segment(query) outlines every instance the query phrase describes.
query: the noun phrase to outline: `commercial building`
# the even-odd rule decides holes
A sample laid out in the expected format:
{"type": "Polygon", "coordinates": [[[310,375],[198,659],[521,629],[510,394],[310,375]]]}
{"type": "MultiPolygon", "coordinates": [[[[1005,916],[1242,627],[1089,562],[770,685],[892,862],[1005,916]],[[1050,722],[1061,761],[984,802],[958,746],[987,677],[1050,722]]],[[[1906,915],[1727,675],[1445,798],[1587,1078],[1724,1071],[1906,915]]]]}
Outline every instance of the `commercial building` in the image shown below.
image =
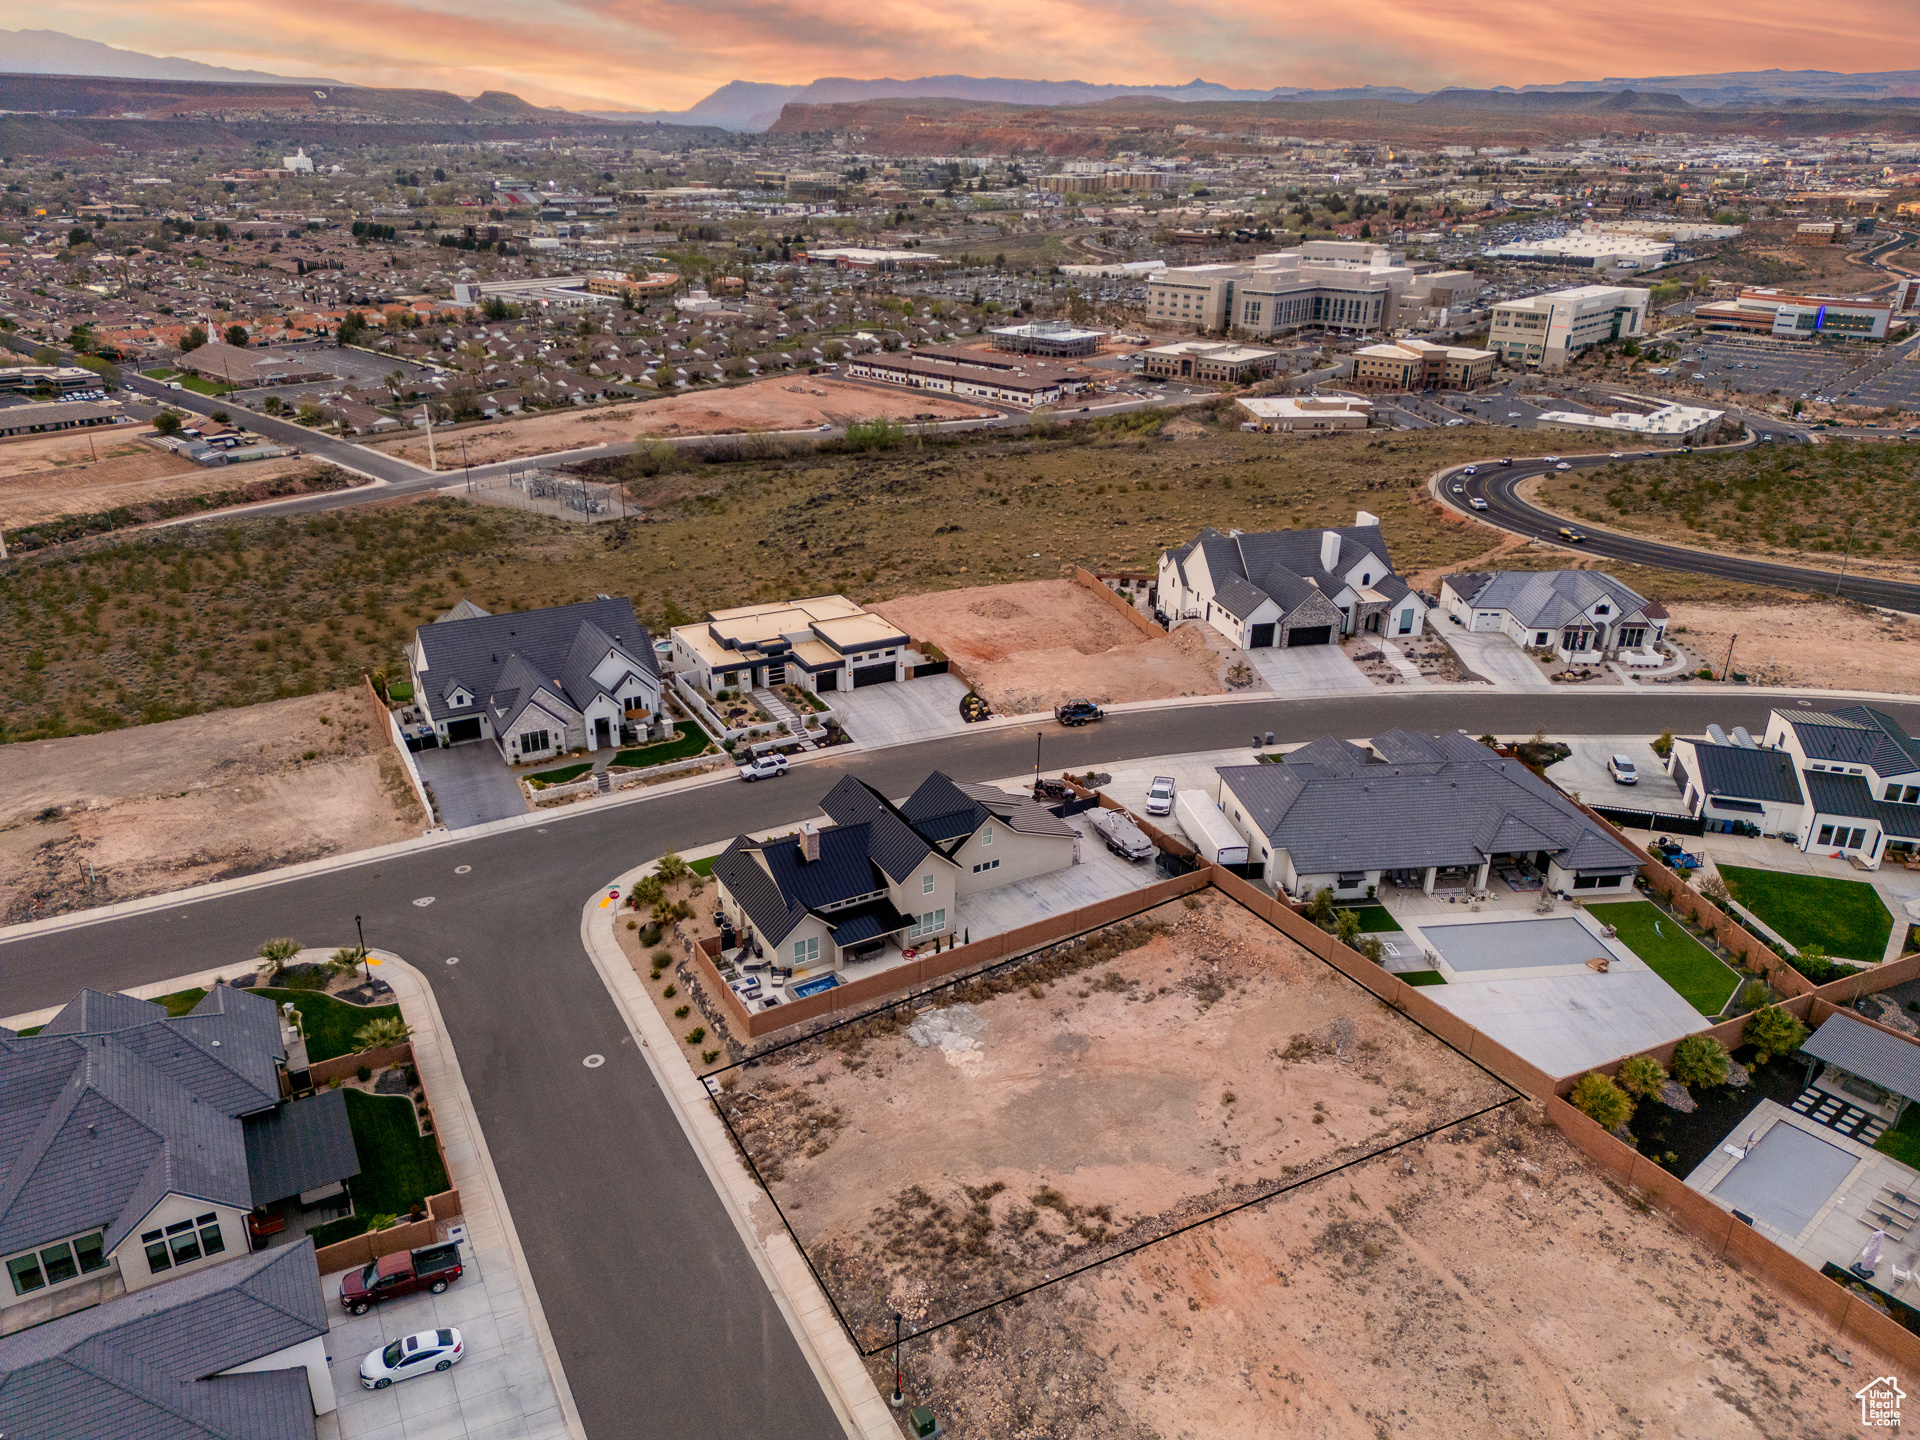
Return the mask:
{"type": "Polygon", "coordinates": [[[1017,360],[1003,353],[942,347],[925,347],[914,351],[889,352],[879,351],[853,356],[844,362],[844,373],[851,378],[864,379],[1030,409],[1051,404],[1086,387],[1086,372],[1062,362],[1024,356],[1017,360]]]}
{"type": "Polygon", "coordinates": [[[1901,302],[1906,299],[1904,286],[1897,288],[1893,299],[1848,298],[1783,292],[1772,288],[1748,288],[1735,299],[1700,305],[1695,310],[1696,319],[1709,328],[1737,330],[1783,338],[1808,338],[1832,333],[1850,338],[1885,339],[1901,302]]]}
{"type": "Polygon", "coordinates": [[[1468,391],[1490,382],[1495,356],[1493,351],[1409,339],[1361,348],[1351,356],[1352,372],[1349,382],[1355,389],[1374,392],[1407,393],[1435,389],[1468,391]]]}
{"type": "Polygon", "coordinates": [[[1524,241],[1489,248],[1483,252],[1488,258],[1516,263],[1611,270],[1643,269],[1659,265],[1672,258],[1676,246],[1668,240],[1647,236],[1583,230],[1563,236],[1524,241]]]}
{"type": "Polygon", "coordinates": [[[1037,321],[1022,325],[990,328],[987,332],[996,350],[1060,358],[1092,356],[1106,331],[1079,329],[1061,322],[1037,321]]]}
{"type": "Polygon", "coordinates": [[[99,390],[103,384],[101,376],[93,371],[77,366],[33,366],[0,367],[0,392],[21,392],[48,391],[62,396],[79,392],[99,390]]]}
{"type": "Polygon", "coordinates": [[[1717,429],[1724,418],[1724,412],[1703,407],[1668,404],[1643,413],[1623,410],[1604,415],[1557,411],[1542,412],[1536,419],[1540,426],[1600,435],[1639,438],[1657,438],[1670,443],[1702,443],[1717,429]]]}
{"type": "Polygon", "coordinates": [[[179,362],[182,369],[193,371],[205,378],[238,388],[250,388],[269,385],[332,381],[335,377],[331,373],[296,355],[233,346],[221,341],[213,340],[193,350],[184,352],[179,362]]]}
{"type": "Polygon", "coordinates": [[[1488,347],[1514,368],[1558,369],[1595,344],[1643,335],[1650,292],[1642,288],[1595,286],[1576,287],[1494,305],[1491,314],[1488,347]]]}
{"type": "Polygon", "coordinates": [[[712,611],[704,622],[676,627],[670,632],[674,672],[710,695],[724,689],[754,689],[791,683],[816,693],[848,690],[907,679],[905,655],[912,641],[891,622],[838,594],[712,611]]]}
{"type": "Polygon", "coordinates": [[[651,272],[637,277],[618,272],[596,272],[586,277],[585,288],[588,293],[615,298],[631,297],[638,302],[671,294],[681,285],[681,276],[671,272],[651,272]]]}
{"type": "Polygon", "coordinates": [[[1123,262],[1060,266],[1061,275],[1077,278],[1099,278],[1143,280],[1167,269],[1166,262],[1162,260],[1144,260],[1123,262]]]}
{"type": "Polygon", "coordinates": [[[1209,383],[1240,384],[1271,375],[1280,367],[1281,351],[1240,344],[1187,340],[1143,351],[1143,372],[1150,377],[1191,379],[1209,383]]]}
{"type": "Polygon", "coordinates": [[[1416,287],[1417,275],[1383,247],[1366,242],[1314,241],[1293,250],[1260,255],[1250,264],[1211,264],[1170,268],[1152,276],[1144,309],[1149,326],[1190,326],[1201,331],[1235,331],[1257,339],[1311,327],[1362,333],[1389,328],[1395,323],[1398,297],[1416,287]]]}
{"type": "Polygon", "coordinates": [[[956,264],[954,259],[915,249],[890,250],[866,247],[835,247],[792,252],[796,261],[807,264],[825,266],[845,270],[865,270],[888,271],[899,269],[927,269],[956,264]]]}
{"type": "Polygon", "coordinates": [[[84,402],[70,401],[17,406],[0,409],[0,439],[111,424],[124,417],[116,407],[84,402]]]}
{"type": "Polygon", "coordinates": [[[1241,427],[1265,433],[1318,432],[1365,429],[1370,422],[1373,409],[1371,402],[1354,395],[1327,394],[1295,397],[1247,397],[1236,402],[1238,410],[1249,418],[1241,427]]]}

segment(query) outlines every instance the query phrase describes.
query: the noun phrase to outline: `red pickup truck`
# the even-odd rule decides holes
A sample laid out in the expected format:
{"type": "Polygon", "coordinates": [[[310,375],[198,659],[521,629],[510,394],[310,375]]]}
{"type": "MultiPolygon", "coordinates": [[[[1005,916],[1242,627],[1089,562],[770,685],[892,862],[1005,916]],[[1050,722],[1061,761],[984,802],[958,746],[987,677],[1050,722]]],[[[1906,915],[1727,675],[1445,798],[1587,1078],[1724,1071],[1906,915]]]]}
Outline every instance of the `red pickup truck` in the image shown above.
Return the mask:
{"type": "Polygon", "coordinates": [[[425,1289],[437,1294],[444,1292],[465,1271],[458,1245],[449,1243],[386,1255],[358,1270],[348,1272],[341,1280],[339,1298],[343,1309],[356,1316],[365,1314],[374,1305],[391,1298],[425,1289]]]}

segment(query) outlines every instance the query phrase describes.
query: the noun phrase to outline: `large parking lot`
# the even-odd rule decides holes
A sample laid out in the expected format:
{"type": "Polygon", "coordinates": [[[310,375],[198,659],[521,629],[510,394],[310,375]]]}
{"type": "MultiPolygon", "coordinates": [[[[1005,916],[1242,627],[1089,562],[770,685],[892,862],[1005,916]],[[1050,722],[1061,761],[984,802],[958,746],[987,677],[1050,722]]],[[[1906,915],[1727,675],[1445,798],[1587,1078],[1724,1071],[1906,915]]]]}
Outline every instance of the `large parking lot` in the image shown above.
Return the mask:
{"type": "Polygon", "coordinates": [[[559,1440],[568,1433],[551,1376],[531,1326],[525,1298],[504,1247],[477,1254],[470,1242],[462,1246],[466,1273],[444,1295],[414,1294],[389,1301],[357,1319],[338,1309],[339,1274],[321,1277],[333,1318],[325,1343],[339,1409],[317,1421],[318,1440],[559,1440]],[[446,1373],[427,1373],[374,1392],[362,1388],[358,1368],[369,1353],[395,1339],[448,1325],[459,1329],[464,1343],[464,1359],[446,1373]]]}
{"type": "Polygon", "coordinates": [[[1683,359],[1673,363],[1674,378],[1688,379],[1703,375],[1709,387],[1750,394],[1771,395],[1777,391],[1782,400],[1834,396],[1845,389],[1847,380],[1872,358],[1855,351],[1831,350],[1767,341],[1707,340],[1688,348],[1683,359]]]}

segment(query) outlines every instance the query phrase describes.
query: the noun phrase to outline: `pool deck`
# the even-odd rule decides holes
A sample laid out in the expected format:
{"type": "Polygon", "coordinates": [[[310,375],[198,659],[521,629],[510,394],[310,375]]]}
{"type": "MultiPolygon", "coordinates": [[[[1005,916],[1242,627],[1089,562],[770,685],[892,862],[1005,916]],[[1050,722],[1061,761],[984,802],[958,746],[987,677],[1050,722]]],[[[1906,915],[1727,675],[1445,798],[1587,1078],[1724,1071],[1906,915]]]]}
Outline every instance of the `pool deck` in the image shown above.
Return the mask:
{"type": "MultiPolygon", "coordinates": [[[[1884,1185],[1909,1194],[1920,1193],[1920,1173],[1861,1143],[1769,1100],[1761,1103],[1723,1144],[1684,1179],[1688,1187],[1731,1209],[1712,1192],[1741,1161],[1727,1146],[1738,1149],[1761,1140],[1776,1125],[1789,1125],[1856,1157],[1856,1163],[1809,1222],[1792,1236],[1756,1218],[1753,1228],[1817,1269],[1827,1261],[1845,1267],[1853,1263],[1878,1224],[1865,1214],[1884,1185]]],[[[1910,1273],[1920,1264],[1920,1227],[1919,1223],[1903,1237],[1888,1230],[1873,1284],[1907,1303],[1920,1305],[1920,1284],[1911,1279],[1897,1283],[1891,1271],[1895,1265],[1910,1273]]]]}

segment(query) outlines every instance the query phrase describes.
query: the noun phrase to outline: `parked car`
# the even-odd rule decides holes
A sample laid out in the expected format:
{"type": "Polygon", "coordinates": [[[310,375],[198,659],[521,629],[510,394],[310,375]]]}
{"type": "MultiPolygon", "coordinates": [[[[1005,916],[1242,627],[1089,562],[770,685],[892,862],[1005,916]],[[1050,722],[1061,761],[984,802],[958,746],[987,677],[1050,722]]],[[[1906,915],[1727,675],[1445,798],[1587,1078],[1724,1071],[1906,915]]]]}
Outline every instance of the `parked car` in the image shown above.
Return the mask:
{"type": "Polygon", "coordinates": [[[1075,727],[1104,719],[1104,712],[1087,699],[1075,699],[1056,707],[1055,718],[1062,726],[1075,727]]]}
{"type": "Polygon", "coordinates": [[[394,1341],[370,1353],[362,1362],[360,1377],[363,1388],[370,1390],[385,1389],[397,1381],[429,1373],[447,1371],[464,1358],[464,1340],[458,1328],[447,1327],[418,1333],[394,1341]]]}
{"type": "Polygon", "coordinates": [[[1561,539],[1568,543],[1580,543],[1586,539],[1583,533],[1571,527],[1560,527],[1558,534],[1561,539]]]}
{"type": "Polygon", "coordinates": [[[385,1255],[357,1270],[349,1271],[341,1280],[339,1295],[341,1307],[356,1316],[365,1314],[374,1305],[397,1296],[425,1290],[437,1295],[444,1292],[465,1271],[458,1244],[448,1243],[385,1255]]]}
{"type": "Polygon", "coordinates": [[[772,778],[787,775],[789,768],[789,763],[786,757],[778,754],[768,754],[756,757],[740,767],[740,779],[750,782],[765,778],[772,778]]]}
{"type": "Polygon", "coordinates": [[[1151,784],[1146,798],[1146,810],[1149,815],[1166,815],[1171,814],[1175,800],[1176,788],[1174,777],[1166,776],[1155,776],[1151,784]]]}
{"type": "Polygon", "coordinates": [[[1638,778],[1637,770],[1633,761],[1624,755],[1614,754],[1607,761],[1607,770],[1617,785],[1636,785],[1638,778]]]}

